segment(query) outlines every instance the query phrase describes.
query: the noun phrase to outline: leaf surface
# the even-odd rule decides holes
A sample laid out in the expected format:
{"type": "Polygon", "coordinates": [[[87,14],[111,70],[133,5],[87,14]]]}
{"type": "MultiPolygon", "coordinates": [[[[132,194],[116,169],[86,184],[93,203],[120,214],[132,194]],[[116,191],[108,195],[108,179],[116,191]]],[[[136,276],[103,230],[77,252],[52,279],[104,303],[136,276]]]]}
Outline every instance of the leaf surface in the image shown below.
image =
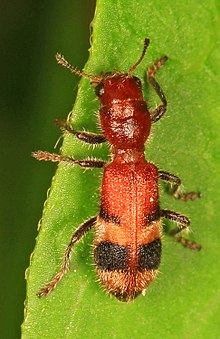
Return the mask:
{"type": "MultiPolygon", "coordinates": [[[[117,338],[214,338],[218,336],[218,325],[220,310],[219,264],[216,259],[219,252],[219,201],[220,193],[219,176],[220,164],[219,160],[220,106],[219,88],[220,80],[219,8],[218,4],[210,0],[203,4],[197,0],[172,4],[164,0],[114,1],[98,0],[93,24],[93,41],[85,71],[95,75],[115,69],[126,72],[136,61],[142,52],[144,37],[150,37],[151,43],[144,60],[134,73],[144,81],[144,94],[152,110],[160,101],[146,83],[145,74],[147,67],[155,60],[166,53],[170,61],[157,73],[157,78],[168,98],[168,110],[165,117],[152,127],[152,135],[146,147],[146,158],[155,163],[162,169],[180,176],[186,190],[199,190],[202,194],[202,199],[187,203],[176,201],[164,192],[165,186],[161,184],[161,206],[187,215],[191,218],[192,231],[189,235],[190,239],[202,244],[203,248],[199,253],[183,248],[165,235],[163,241],[163,256],[159,274],[147,291],[145,297],[141,296],[129,304],[120,303],[115,299],[106,294],[98,283],[93,269],[92,248],[92,231],[74,248],[70,271],[47,298],[38,299],[36,293],[58,271],[64,251],[75,228],[86,219],[97,214],[99,202],[99,191],[102,170],[97,169],[86,171],[80,168],[71,168],[61,163],[53,180],[49,196],[44,209],[41,227],[27,277],[27,294],[26,315],[23,327],[23,338],[106,338],[110,336],[117,338]]],[[[71,120],[75,128],[79,130],[85,129],[94,132],[98,131],[96,113],[99,106],[88,79],[81,79],[77,98],[74,106],[71,120]]],[[[93,150],[70,135],[66,134],[64,139],[63,154],[71,155],[78,159],[94,156],[107,160],[109,151],[106,145],[93,150]]]]}

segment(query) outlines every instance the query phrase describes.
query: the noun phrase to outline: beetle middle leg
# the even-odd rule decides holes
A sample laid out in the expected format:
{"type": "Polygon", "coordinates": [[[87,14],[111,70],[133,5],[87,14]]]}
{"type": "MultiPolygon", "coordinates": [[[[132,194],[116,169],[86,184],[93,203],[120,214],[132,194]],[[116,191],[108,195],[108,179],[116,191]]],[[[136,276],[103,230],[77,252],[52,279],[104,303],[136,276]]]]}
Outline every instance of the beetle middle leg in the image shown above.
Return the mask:
{"type": "Polygon", "coordinates": [[[78,165],[83,168],[101,168],[105,165],[105,161],[100,160],[90,159],[78,160],[72,157],[68,156],[60,155],[55,153],[51,153],[46,151],[35,151],[37,152],[32,152],[32,156],[38,160],[41,161],[61,162],[63,162],[72,165],[78,165]]]}
{"type": "MultiPolygon", "coordinates": [[[[56,286],[59,281],[63,278],[64,274],[68,272],[69,268],[72,249],[75,244],[95,225],[97,217],[93,217],[81,225],[74,233],[69,244],[66,249],[61,267],[59,272],[55,275],[51,281],[41,288],[38,294],[39,297],[45,296],[53,290],[56,286]]],[[[36,158],[37,160],[42,161],[63,162],[72,165],[78,165],[83,168],[102,168],[105,164],[105,162],[101,160],[86,159],[84,160],[77,160],[72,157],[42,151],[32,152],[32,156],[36,158]]]]}
{"type": "Polygon", "coordinates": [[[185,201],[194,200],[200,198],[201,196],[200,192],[193,192],[195,191],[185,193],[181,192],[181,179],[177,176],[165,171],[159,170],[159,178],[170,183],[172,186],[171,190],[170,191],[171,194],[174,198],[185,201]]]}

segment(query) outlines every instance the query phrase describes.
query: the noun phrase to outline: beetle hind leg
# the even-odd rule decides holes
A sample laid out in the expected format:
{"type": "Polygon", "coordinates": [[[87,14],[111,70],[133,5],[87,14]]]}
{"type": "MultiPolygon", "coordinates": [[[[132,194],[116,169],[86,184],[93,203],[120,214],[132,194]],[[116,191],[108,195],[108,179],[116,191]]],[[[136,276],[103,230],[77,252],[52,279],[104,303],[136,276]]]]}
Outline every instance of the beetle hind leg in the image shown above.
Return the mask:
{"type": "Polygon", "coordinates": [[[64,255],[62,264],[59,272],[54,276],[52,280],[43,287],[40,290],[37,295],[40,297],[47,296],[51,291],[55,289],[55,288],[58,283],[69,270],[72,249],[75,243],[76,243],[95,225],[97,217],[93,217],[85,222],[81,225],[79,227],[74,233],[72,237],[70,242],[67,247],[64,255]]]}
{"type": "Polygon", "coordinates": [[[184,215],[168,210],[162,209],[161,212],[161,217],[163,217],[178,224],[178,226],[168,232],[168,235],[172,236],[176,241],[180,243],[185,247],[189,248],[193,250],[199,250],[203,247],[201,245],[195,242],[189,240],[179,235],[180,232],[185,229],[186,230],[189,228],[190,222],[189,218],[188,218],[184,215]]]}

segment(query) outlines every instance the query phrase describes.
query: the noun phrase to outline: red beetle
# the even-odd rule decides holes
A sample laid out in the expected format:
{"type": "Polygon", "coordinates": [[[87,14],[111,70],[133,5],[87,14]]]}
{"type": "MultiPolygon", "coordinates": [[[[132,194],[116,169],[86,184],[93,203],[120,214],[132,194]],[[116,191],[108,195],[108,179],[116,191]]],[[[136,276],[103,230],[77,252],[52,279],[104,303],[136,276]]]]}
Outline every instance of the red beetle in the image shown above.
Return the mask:
{"type": "Polygon", "coordinates": [[[91,83],[94,87],[101,104],[99,112],[103,135],[76,131],[66,122],[57,120],[58,125],[73,134],[79,139],[87,143],[96,144],[108,141],[111,147],[112,161],[107,164],[100,160],[77,160],[71,157],[38,151],[32,155],[39,160],[50,161],[61,161],[79,165],[85,168],[104,167],[102,185],[100,209],[98,215],[83,223],[74,233],[65,253],[60,271],[51,281],[41,289],[38,296],[44,296],[54,289],[56,285],[69,269],[70,258],[73,245],[81,239],[83,235],[93,227],[95,228],[94,257],[96,269],[99,279],[107,291],[113,294],[121,301],[130,301],[145,290],[157,274],[161,258],[161,235],[163,226],[161,218],[166,218],[177,223],[179,227],[169,232],[177,241],[192,249],[200,249],[201,246],[178,235],[181,230],[188,228],[190,223],[189,219],[185,216],[169,210],[161,209],[159,204],[158,179],[162,179],[172,184],[172,194],[175,198],[185,200],[193,200],[199,197],[199,193],[193,192],[182,194],[180,190],[181,181],[179,177],[158,169],[154,164],[147,161],[144,154],[145,143],[150,133],[151,125],[160,119],[166,111],[167,102],[164,94],[160,86],[155,79],[155,73],[166,61],[168,57],[164,56],[150,66],[147,72],[148,81],[163,103],[150,113],[146,102],[143,97],[141,80],[131,74],[143,59],[149,42],[148,37],[144,42],[144,48],[141,56],[134,66],[126,73],[117,72],[105,73],[98,77],[75,70],[60,54],[56,56],[58,63],[70,69],[71,72],[92,79],[91,83]]]}

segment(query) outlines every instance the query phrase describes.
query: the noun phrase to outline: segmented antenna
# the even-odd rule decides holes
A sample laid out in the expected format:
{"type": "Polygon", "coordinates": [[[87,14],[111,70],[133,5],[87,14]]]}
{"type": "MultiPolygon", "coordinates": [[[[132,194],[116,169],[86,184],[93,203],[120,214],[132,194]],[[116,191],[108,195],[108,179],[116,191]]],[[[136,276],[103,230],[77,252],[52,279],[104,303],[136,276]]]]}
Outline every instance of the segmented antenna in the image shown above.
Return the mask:
{"type": "Polygon", "coordinates": [[[149,38],[145,38],[144,43],[144,47],[141,55],[137,62],[129,69],[128,74],[132,73],[141,62],[142,61],[144,57],[148,46],[150,42],[150,39],[149,38]]]}
{"type": "Polygon", "coordinates": [[[72,73],[76,74],[80,76],[87,77],[97,82],[100,82],[101,80],[101,78],[96,76],[79,71],[72,66],[61,54],[57,53],[55,57],[56,57],[57,63],[62,65],[64,67],[69,69],[71,73],[72,73]]]}

